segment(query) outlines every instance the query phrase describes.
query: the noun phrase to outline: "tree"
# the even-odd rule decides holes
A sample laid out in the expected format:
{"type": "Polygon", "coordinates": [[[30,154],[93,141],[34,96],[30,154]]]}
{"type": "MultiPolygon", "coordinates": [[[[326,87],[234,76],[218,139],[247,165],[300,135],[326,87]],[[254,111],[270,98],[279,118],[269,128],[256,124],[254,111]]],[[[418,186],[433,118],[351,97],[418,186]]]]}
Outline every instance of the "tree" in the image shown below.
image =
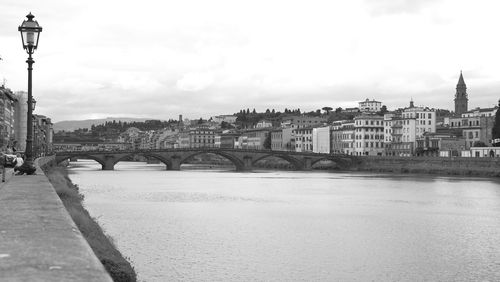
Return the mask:
{"type": "Polygon", "coordinates": [[[381,107],[380,114],[383,115],[388,112],[387,107],[384,105],[381,107]]]}
{"type": "Polygon", "coordinates": [[[336,114],[337,113],[341,113],[343,109],[340,107],[339,107],[335,109],[336,114]]]}
{"type": "Polygon", "coordinates": [[[323,107],[322,110],[324,110],[327,115],[329,114],[332,109],[333,111],[333,108],[331,107],[323,107]]]}
{"type": "Polygon", "coordinates": [[[480,141],[475,141],[473,145],[473,147],[487,147],[487,146],[484,142],[480,141]]]}
{"type": "Polygon", "coordinates": [[[266,137],[263,144],[264,149],[271,149],[271,133],[269,132],[266,137]]]}
{"type": "MultiPolygon", "coordinates": [[[[498,107],[496,112],[494,125],[492,129],[492,138],[493,140],[498,139],[500,138],[500,100],[499,99],[498,105],[499,107],[498,107]]],[[[493,146],[498,147],[500,147],[500,142],[497,142],[493,141],[493,146]]]]}

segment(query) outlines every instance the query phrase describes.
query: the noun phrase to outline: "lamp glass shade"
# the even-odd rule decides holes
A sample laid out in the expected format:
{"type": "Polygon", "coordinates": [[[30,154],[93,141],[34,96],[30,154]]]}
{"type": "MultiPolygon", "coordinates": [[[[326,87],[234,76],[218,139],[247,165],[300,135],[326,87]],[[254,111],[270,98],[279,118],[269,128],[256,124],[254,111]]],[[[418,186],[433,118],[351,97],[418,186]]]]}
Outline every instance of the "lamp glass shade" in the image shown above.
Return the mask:
{"type": "Polygon", "coordinates": [[[28,20],[24,20],[22,24],[20,25],[18,29],[21,34],[23,48],[31,51],[37,49],[40,32],[42,31],[42,27],[40,27],[37,21],[33,20],[34,17],[31,13],[27,15],[28,20]]]}

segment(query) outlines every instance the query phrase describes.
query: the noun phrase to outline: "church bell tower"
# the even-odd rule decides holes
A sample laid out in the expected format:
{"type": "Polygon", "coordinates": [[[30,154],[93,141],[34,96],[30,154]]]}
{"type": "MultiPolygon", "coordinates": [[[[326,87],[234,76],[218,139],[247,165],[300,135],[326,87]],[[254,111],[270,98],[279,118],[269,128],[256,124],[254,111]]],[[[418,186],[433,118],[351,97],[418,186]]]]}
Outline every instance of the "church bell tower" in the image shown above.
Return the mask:
{"type": "Polygon", "coordinates": [[[468,111],[468,95],[466,91],[467,89],[466,85],[463,78],[462,72],[461,71],[458,83],[456,87],[456,92],[454,101],[455,103],[455,114],[460,116],[463,112],[464,113],[468,111]]]}

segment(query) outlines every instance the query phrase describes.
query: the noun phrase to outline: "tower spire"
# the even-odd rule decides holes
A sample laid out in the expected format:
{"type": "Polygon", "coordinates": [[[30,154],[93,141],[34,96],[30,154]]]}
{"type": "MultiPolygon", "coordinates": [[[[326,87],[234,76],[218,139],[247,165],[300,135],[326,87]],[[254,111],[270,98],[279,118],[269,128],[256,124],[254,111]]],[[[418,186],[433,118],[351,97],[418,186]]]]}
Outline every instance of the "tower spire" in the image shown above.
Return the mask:
{"type": "Polygon", "coordinates": [[[462,71],[460,71],[460,75],[459,80],[457,86],[458,88],[458,85],[464,85],[465,87],[465,84],[463,76],[462,71]]]}
{"type": "Polygon", "coordinates": [[[468,111],[468,97],[466,84],[465,84],[463,76],[462,71],[460,71],[460,75],[456,88],[456,92],[454,101],[455,103],[455,114],[460,115],[463,113],[468,111]]]}

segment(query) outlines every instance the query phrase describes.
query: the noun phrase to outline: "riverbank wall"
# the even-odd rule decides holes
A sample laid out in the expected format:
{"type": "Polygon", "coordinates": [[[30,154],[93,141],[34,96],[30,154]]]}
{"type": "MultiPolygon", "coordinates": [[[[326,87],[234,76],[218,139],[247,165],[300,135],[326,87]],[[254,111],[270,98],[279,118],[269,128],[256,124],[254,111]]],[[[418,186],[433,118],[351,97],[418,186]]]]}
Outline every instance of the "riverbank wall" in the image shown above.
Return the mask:
{"type": "Polygon", "coordinates": [[[71,179],[69,178],[65,167],[57,166],[53,157],[40,159],[40,165],[51,184],[64,205],[67,211],[101,263],[114,281],[136,281],[137,279],[135,271],[128,260],[119,252],[113,243],[111,238],[107,236],[102,229],[83,206],[83,195],[79,193],[78,186],[72,183],[71,179]]]}
{"type": "Polygon", "coordinates": [[[351,168],[351,170],[359,171],[380,172],[409,173],[418,173],[442,175],[477,176],[490,177],[500,177],[500,158],[476,158],[454,157],[391,157],[375,156],[371,157],[357,157],[355,162],[351,168]]]}
{"type": "Polygon", "coordinates": [[[8,176],[6,182],[0,184],[0,281],[113,281],[97,258],[66,210],[51,184],[38,166],[36,175],[13,175],[11,170],[7,170],[8,176]]]}

